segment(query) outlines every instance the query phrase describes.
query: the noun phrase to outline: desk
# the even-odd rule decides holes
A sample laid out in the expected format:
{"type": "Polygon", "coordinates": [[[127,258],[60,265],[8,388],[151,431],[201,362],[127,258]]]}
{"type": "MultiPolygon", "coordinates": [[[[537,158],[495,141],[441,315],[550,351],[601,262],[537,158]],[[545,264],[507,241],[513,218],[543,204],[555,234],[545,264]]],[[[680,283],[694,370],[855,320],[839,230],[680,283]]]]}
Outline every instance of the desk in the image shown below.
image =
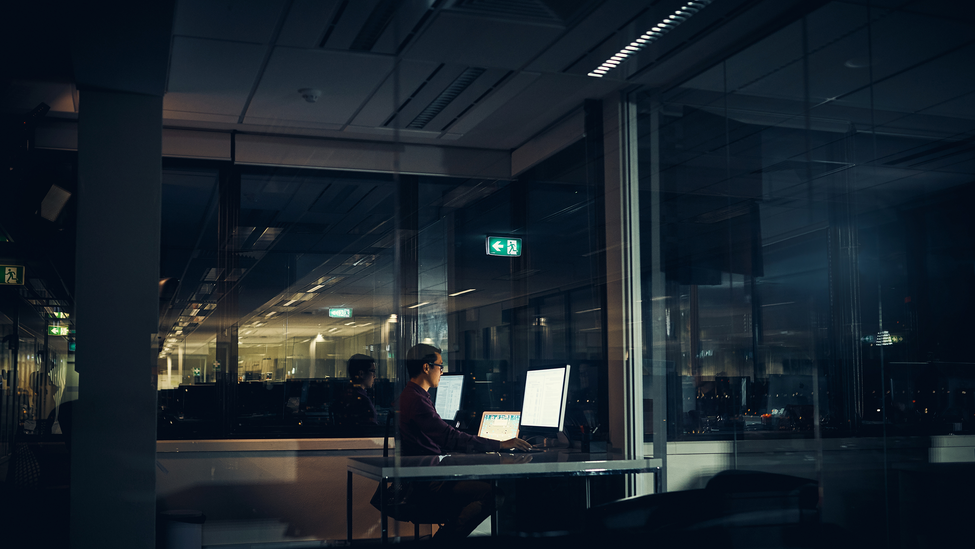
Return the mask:
{"type": "MultiPolygon", "coordinates": [[[[347,538],[350,543],[352,539],[352,486],[354,474],[379,482],[381,491],[385,491],[386,482],[397,478],[402,481],[431,481],[490,480],[522,478],[569,477],[587,477],[586,488],[586,505],[589,506],[589,488],[588,477],[653,472],[655,492],[659,494],[662,490],[661,459],[623,459],[619,454],[590,454],[562,450],[528,454],[457,454],[445,456],[424,456],[404,457],[400,458],[400,467],[396,468],[393,457],[349,458],[347,476],[347,538]]],[[[381,511],[382,542],[387,542],[387,512],[383,504],[381,511]]],[[[496,533],[496,519],[492,518],[492,533],[496,533]]]]}

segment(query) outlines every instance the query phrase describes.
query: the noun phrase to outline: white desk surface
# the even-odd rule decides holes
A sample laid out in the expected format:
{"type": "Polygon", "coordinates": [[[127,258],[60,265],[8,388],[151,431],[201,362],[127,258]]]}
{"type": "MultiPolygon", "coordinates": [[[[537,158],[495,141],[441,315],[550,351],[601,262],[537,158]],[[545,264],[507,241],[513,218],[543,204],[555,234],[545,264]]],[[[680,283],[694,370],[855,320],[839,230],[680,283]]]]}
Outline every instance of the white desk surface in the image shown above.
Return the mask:
{"type": "Polygon", "coordinates": [[[405,479],[450,480],[475,479],[493,479],[509,477],[592,476],[648,472],[655,472],[663,464],[661,459],[624,459],[618,454],[589,454],[564,450],[551,450],[541,453],[515,454],[504,453],[476,454],[455,454],[444,456],[401,457],[398,469],[395,465],[394,458],[371,457],[349,458],[348,471],[374,480],[398,478],[405,479]]]}

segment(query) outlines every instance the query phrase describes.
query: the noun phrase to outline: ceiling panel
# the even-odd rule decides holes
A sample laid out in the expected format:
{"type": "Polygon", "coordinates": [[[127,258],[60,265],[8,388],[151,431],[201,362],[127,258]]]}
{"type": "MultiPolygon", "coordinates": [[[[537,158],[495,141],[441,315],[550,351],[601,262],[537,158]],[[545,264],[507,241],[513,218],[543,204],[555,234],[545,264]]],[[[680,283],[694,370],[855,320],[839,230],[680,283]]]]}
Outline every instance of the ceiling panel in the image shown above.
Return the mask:
{"type": "Polygon", "coordinates": [[[876,108],[904,112],[917,112],[937,106],[946,101],[954,100],[975,90],[975,70],[958,70],[958,67],[971,66],[971,60],[975,58],[975,46],[971,45],[949,55],[943,56],[886,80],[874,84],[874,104],[876,108]],[[924,86],[914,85],[919,82],[925,82],[924,86]]]}
{"type": "MultiPolygon", "coordinates": [[[[395,75],[390,73],[379,89],[362,108],[351,124],[355,126],[359,126],[371,128],[380,126],[393,114],[394,90],[396,84],[395,75]]],[[[400,63],[399,75],[399,104],[403,103],[428,79],[439,64],[434,62],[405,60],[400,63]]],[[[430,87],[428,83],[424,88],[430,87]]]]}
{"type": "Polygon", "coordinates": [[[336,21],[335,26],[324,45],[324,48],[344,50],[348,48],[360,31],[379,1],[380,0],[353,0],[348,2],[336,21]]]}
{"type": "Polygon", "coordinates": [[[621,25],[645,8],[641,3],[624,0],[607,1],[601,8],[593,13],[567,32],[549,49],[542,53],[528,65],[527,70],[551,72],[561,72],[595,46],[600,41],[611,35],[621,25]]]}
{"type": "Polygon", "coordinates": [[[173,40],[168,92],[164,97],[164,110],[239,116],[262,63],[265,51],[265,46],[193,38],[177,37],[173,40]]]}
{"type": "MultiPolygon", "coordinates": [[[[398,119],[395,123],[402,127],[406,127],[443,92],[453,82],[462,74],[467,67],[456,65],[443,65],[436,74],[431,76],[430,81],[425,84],[423,88],[418,91],[409,103],[404,106],[398,114],[398,119]]],[[[430,131],[439,131],[439,128],[429,127],[423,129],[430,131]]]]}
{"type": "Polygon", "coordinates": [[[291,8],[275,45],[302,48],[314,48],[318,46],[337,7],[341,4],[341,0],[295,0],[292,4],[291,8]]]}
{"type": "Polygon", "coordinates": [[[539,53],[563,32],[562,28],[529,23],[481,18],[441,11],[426,30],[404,54],[405,58],[442,62],[470,66],[515,69],[520,68],[539,53]]]}
{"type": "Polygon", "coordinates": [[[461,115],[477,101],[483,100],[486,93],[490,90],[511,72],[503,69],[488,69],[473,82],[451,102],[444,107],[440,113],[430,120],[424,129],[440,131],[447,128],[457,117],[461,115]]]}
{"type": "Polygon", "coordinates": [[[293,120],[330,124],[345,124],[351,119],[359,107],[370,98],[373,92],[392,69],[393,58],[366,54],[317,50],[305,50],[277,47],[274,51],[247,112],[245,122],[250,122],[252,118],[293,120]],[[307,103],[297,91],[303,88],[317,88],[323,92],[316,103],[307,103]]]}
{"type": "Polygon", "coordinates": [[[971,23],[965,23],[938,18],[919,16],[915,14],[898,12],[879,20],[871,29],[873,44],[884,44],[884,48],[873,48],[874,59],[873,76],[878,80],[947,51],[971,40],[975,29],[971,23]],[[903,39],[904,36],[910,36],[908,40],[903,39]]]}
{"type": "Polygon", "coordinates": [[[174,24],[174,35],[206,38],[265,44],[270,40],[284,5],[284,0],[196,0],[178,2],[174,24]]]}
{"type": "Polygon", "coordinates": [[[518,94],[492,108],[489,99],[484,101],[485,105],[476,109],[461,119],[451,131],[466,130],[474,145],[486,146],[487,140],[505,148],[514,148],[521,145],[541,129],[554,122],[567,113],[577,108],[585,99],[603,97],[617,87],[616,83],[603,79],[590,78],[582,75],[556,74],[543,74],[535,79],[518,94]],[[468,116],[476,115],[479,108],[492,109],[491,115],[486,117],[474,128],[467,131],[468,116]]]}

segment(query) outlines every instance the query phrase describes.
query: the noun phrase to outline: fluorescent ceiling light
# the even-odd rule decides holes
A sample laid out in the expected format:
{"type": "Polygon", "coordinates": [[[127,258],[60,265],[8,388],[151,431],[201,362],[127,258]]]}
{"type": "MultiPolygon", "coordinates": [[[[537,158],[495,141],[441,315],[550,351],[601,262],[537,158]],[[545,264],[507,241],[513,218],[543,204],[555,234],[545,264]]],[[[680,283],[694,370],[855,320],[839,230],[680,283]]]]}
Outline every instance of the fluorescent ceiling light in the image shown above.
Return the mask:
{"type": "MultiPolygon", "coordinates": [[[[630,54],[634,54],[647,45],[655,41],[666,33],[682,23],[712,2],[714,0],[694,0],[687,3],[672,14],[668,16],[634,41],[616,53],[601,65],[600,69],[608,70],[616,67],[621,61],[625,61],[630,54]]],[[[591,77],[601,77],[606,73],[594,70],[587,74],[591,77]]]]}
{"type": "Polygon", "coordinates": [[[423,303],[418,303],[414,305],[407,307],[407,308],[411,309],[415,309],[425,305],[429,304],[429,302],[421,302],[423,303]]]}
{"type": "Polygon", "coordinates": [[[284,306],[289,306],[296,302],[297,300],[292,299],[281,305],[284,306]]]}
{"type": "Polygon", "coordinates": [[[315,292],[318,290],[324,287],[326,285],[322,284],[320,284],[310,289],[306,292],[309,293],[315,292]]]}
{"type": "Polygon", "coordinates": [[[453,297],[468,293],[475,291],[477,290],[473,288],[472,288],[449,294],[448,295],[449,297],[453,297]]]}

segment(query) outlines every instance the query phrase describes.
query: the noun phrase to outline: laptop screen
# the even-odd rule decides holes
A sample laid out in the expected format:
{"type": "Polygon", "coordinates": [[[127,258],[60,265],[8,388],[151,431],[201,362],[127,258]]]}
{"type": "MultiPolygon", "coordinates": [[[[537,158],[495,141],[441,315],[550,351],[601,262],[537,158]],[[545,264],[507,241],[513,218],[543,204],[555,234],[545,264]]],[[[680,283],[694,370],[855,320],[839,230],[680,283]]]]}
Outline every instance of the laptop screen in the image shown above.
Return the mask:
{"type": "Polygon", "coordinates": [[[512,439],[518,436],[519,425],[521,416],[521,412],[515,411],[485,411],[482,415],[478,436],[485,438],[501,441],[512,439]]]}

